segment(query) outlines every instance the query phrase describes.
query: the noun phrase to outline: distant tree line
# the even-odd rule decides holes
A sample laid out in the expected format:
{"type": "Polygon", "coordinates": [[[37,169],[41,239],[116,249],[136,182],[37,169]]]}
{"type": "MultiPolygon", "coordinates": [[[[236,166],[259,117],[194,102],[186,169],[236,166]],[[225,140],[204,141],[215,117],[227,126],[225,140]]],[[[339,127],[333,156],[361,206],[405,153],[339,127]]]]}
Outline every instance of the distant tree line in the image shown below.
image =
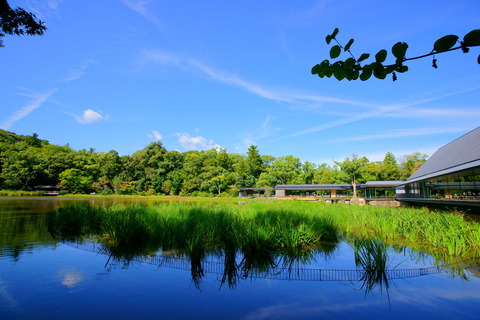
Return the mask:
{"type": "Polygon", "coordinates": [[[64,193],[86,194],[94,192],[100,194],[130,194],[153,195],[157,194],[191,196],[238,196],[238,188],[253,187],[272,189],[278,184],[313,184],[358,183],[374,180],[402,180],[407,178],[426,161],[427,155],[416,152],[402,157],[398,161],[392,153],[387,152],[383,161],[371,162],[365,157],[352,156],[331,166],[324,163],[318,165],[308,161],[303,162],[298,158],[291,155],[279,157],[261,155],[257,147],[253,145],[248,148],[247,154],[229,153],[224,149],[216,150],[178,152],[166,150],[161,141],[153,142],[131,155],[120,156],[117,151],[97,152],[93,149],[76,151],[68,146],[59,146],[40,139],[35,133],[30,136],[19,135],[0,129],[0,189],[17,190],[31,190],[37,185],[58,185],[64,193]]]}

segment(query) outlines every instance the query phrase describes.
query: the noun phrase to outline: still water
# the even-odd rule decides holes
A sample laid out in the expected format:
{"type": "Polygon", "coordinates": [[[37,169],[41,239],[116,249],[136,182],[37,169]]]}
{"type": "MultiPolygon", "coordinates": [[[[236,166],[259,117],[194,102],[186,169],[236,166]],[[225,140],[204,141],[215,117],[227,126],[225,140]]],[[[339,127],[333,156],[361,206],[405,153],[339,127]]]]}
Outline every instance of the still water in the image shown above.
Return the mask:
{"type": "MultiPolygon", "coordinates": [[[[433,258],[408,251],[389,250],[390,264],[399,272],[389,274],[390,279],[369,289],[362,280],[346,271],[355,270],[352,245],[342,242],[329,254],[319,254],[309,266],[295,266],[291,270],[279,269],[239,276],[233,285],[222,283],[223,275],[215,266],[215,257],[209,256],[205,258],[200,278],[193,279],[188,261],[165,259],[139,259],[127,263],[112,259],[93,243],[60,242],[49,233],[47,223],[48,212],[60,206],[77,201],[89,201],[101,206],[128,201],[98,198],[93,199],[35,198],[24,199],[0,198],[0,319],[195,319],[451,319],[480,319],[480,269],[474,265],[454,273],[436,267],[433,258]],[[410,274],[399,270],[410,270],[410,274]]],[[[130,200],[140,203],[144,200],[130,200]]]]}

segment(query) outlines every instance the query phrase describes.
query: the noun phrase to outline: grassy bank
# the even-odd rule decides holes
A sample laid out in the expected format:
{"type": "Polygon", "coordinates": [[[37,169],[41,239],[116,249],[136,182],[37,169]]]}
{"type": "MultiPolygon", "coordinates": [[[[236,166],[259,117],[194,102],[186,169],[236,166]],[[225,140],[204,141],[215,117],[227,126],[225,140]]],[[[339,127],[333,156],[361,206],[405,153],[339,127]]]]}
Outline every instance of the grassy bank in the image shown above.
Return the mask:
{"type": "Polygon", "coordinates": [[[174,201],[148,207],[134,206],[116,206],[104,209],[90,207],[84,204],[59,208],[52,215],[52,225],[56,231],[63,234],[80,235],[96,234],[109,244],[126,247],[142,251],[155,250],[156,248],[182,250],[186,252],[201,252],[221,248],[225,250],[239,250],[245,254],[256,255],[263,252],[287,252],[294,249],[305,249],[317,247],[324,241],[335,241],[342,238],[352,241],[356,238],[378,239],[393,246],[406,246],[437,256],[449,256],[459,258],[467,258],[478,256],[480,252],[480,224],[466,220],[460,215],[417,209],[395,208],[381,208],[370,206],[327,205],[319,202],[285,201],[249,201],[239,204],[228,199],[223,202],[213,201],[206,199],[195,199],[196,203],[186,203],[174,201]]]}
{"type": "Polygon", "coordinates": [[[42,194],[38,192],[32,191],[27,191],[9,190],[0,190],[0,196],[5,197],[16,197],[35,196],[41,196],[42,194]]]}

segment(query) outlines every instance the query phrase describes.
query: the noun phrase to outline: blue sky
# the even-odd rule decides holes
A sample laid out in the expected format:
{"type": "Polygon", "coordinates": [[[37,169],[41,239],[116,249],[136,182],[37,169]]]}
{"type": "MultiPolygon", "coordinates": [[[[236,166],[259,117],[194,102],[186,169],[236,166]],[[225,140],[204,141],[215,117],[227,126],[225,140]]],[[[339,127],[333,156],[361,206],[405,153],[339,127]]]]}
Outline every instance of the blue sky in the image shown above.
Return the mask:
{"type": "Polygon", "coordinates": [[[329,57],[329,48],[323,39],[337,27],[341,30],[337,38],[345,44],[350,38],[356,39],[351,51],[358,57],[362,52],[375,53],[400,41],[409,43],[408,57],[430,52],[435,40],[447,34],[464,35],[471,30],[480,28],[480,0],[395,1],[365,0],[285,1],[241,1],[85,0],[9,0],[11,7],[19,6],[35,13],[46,22],[47,32],[42,37],[6,36],[0,52],[2,63],[0,82],[0,128],[24,135],[35,133],[54,144],[69,145],[76,150],[93,148],[97,151],[117,150],[121,155],[130,154],[159,139],[168,150],[203,150],[221,146],[229,152],[245,153],[249,145],[257,145],[260,153],[277,157],[291,155],[320,164],[341,160],[353,154],[367,157],[372,161],[382,160],[386,152],[392,152],[398,158],[416,151],[430,155],[438,148],[480,125],[480,67],[476,62],[480,47],[472,48],[470,53],[453,52],[437,55],[439,69],[434,69],[430,58],[408,62],[411,71],[398,75],[398,80],[341,81],[319,78],[310,74],[311,67],[329,57]]]}

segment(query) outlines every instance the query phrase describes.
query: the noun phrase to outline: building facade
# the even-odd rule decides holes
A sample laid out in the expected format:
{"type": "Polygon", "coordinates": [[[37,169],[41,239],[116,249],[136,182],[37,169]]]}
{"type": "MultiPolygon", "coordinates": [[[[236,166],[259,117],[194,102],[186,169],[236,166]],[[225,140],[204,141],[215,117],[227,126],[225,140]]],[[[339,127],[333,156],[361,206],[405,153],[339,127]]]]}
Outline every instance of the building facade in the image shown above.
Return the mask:
{"type": "Polygon", "coordinates": [[[397,198],[407,204],[423,204],[427,205],[436,204],[442,204],[452,206],[480,206],[480,126],[441,148],[436,152],[414,173],[402,184],[404,188],[404,193],[397,193],[397,198]]]}

